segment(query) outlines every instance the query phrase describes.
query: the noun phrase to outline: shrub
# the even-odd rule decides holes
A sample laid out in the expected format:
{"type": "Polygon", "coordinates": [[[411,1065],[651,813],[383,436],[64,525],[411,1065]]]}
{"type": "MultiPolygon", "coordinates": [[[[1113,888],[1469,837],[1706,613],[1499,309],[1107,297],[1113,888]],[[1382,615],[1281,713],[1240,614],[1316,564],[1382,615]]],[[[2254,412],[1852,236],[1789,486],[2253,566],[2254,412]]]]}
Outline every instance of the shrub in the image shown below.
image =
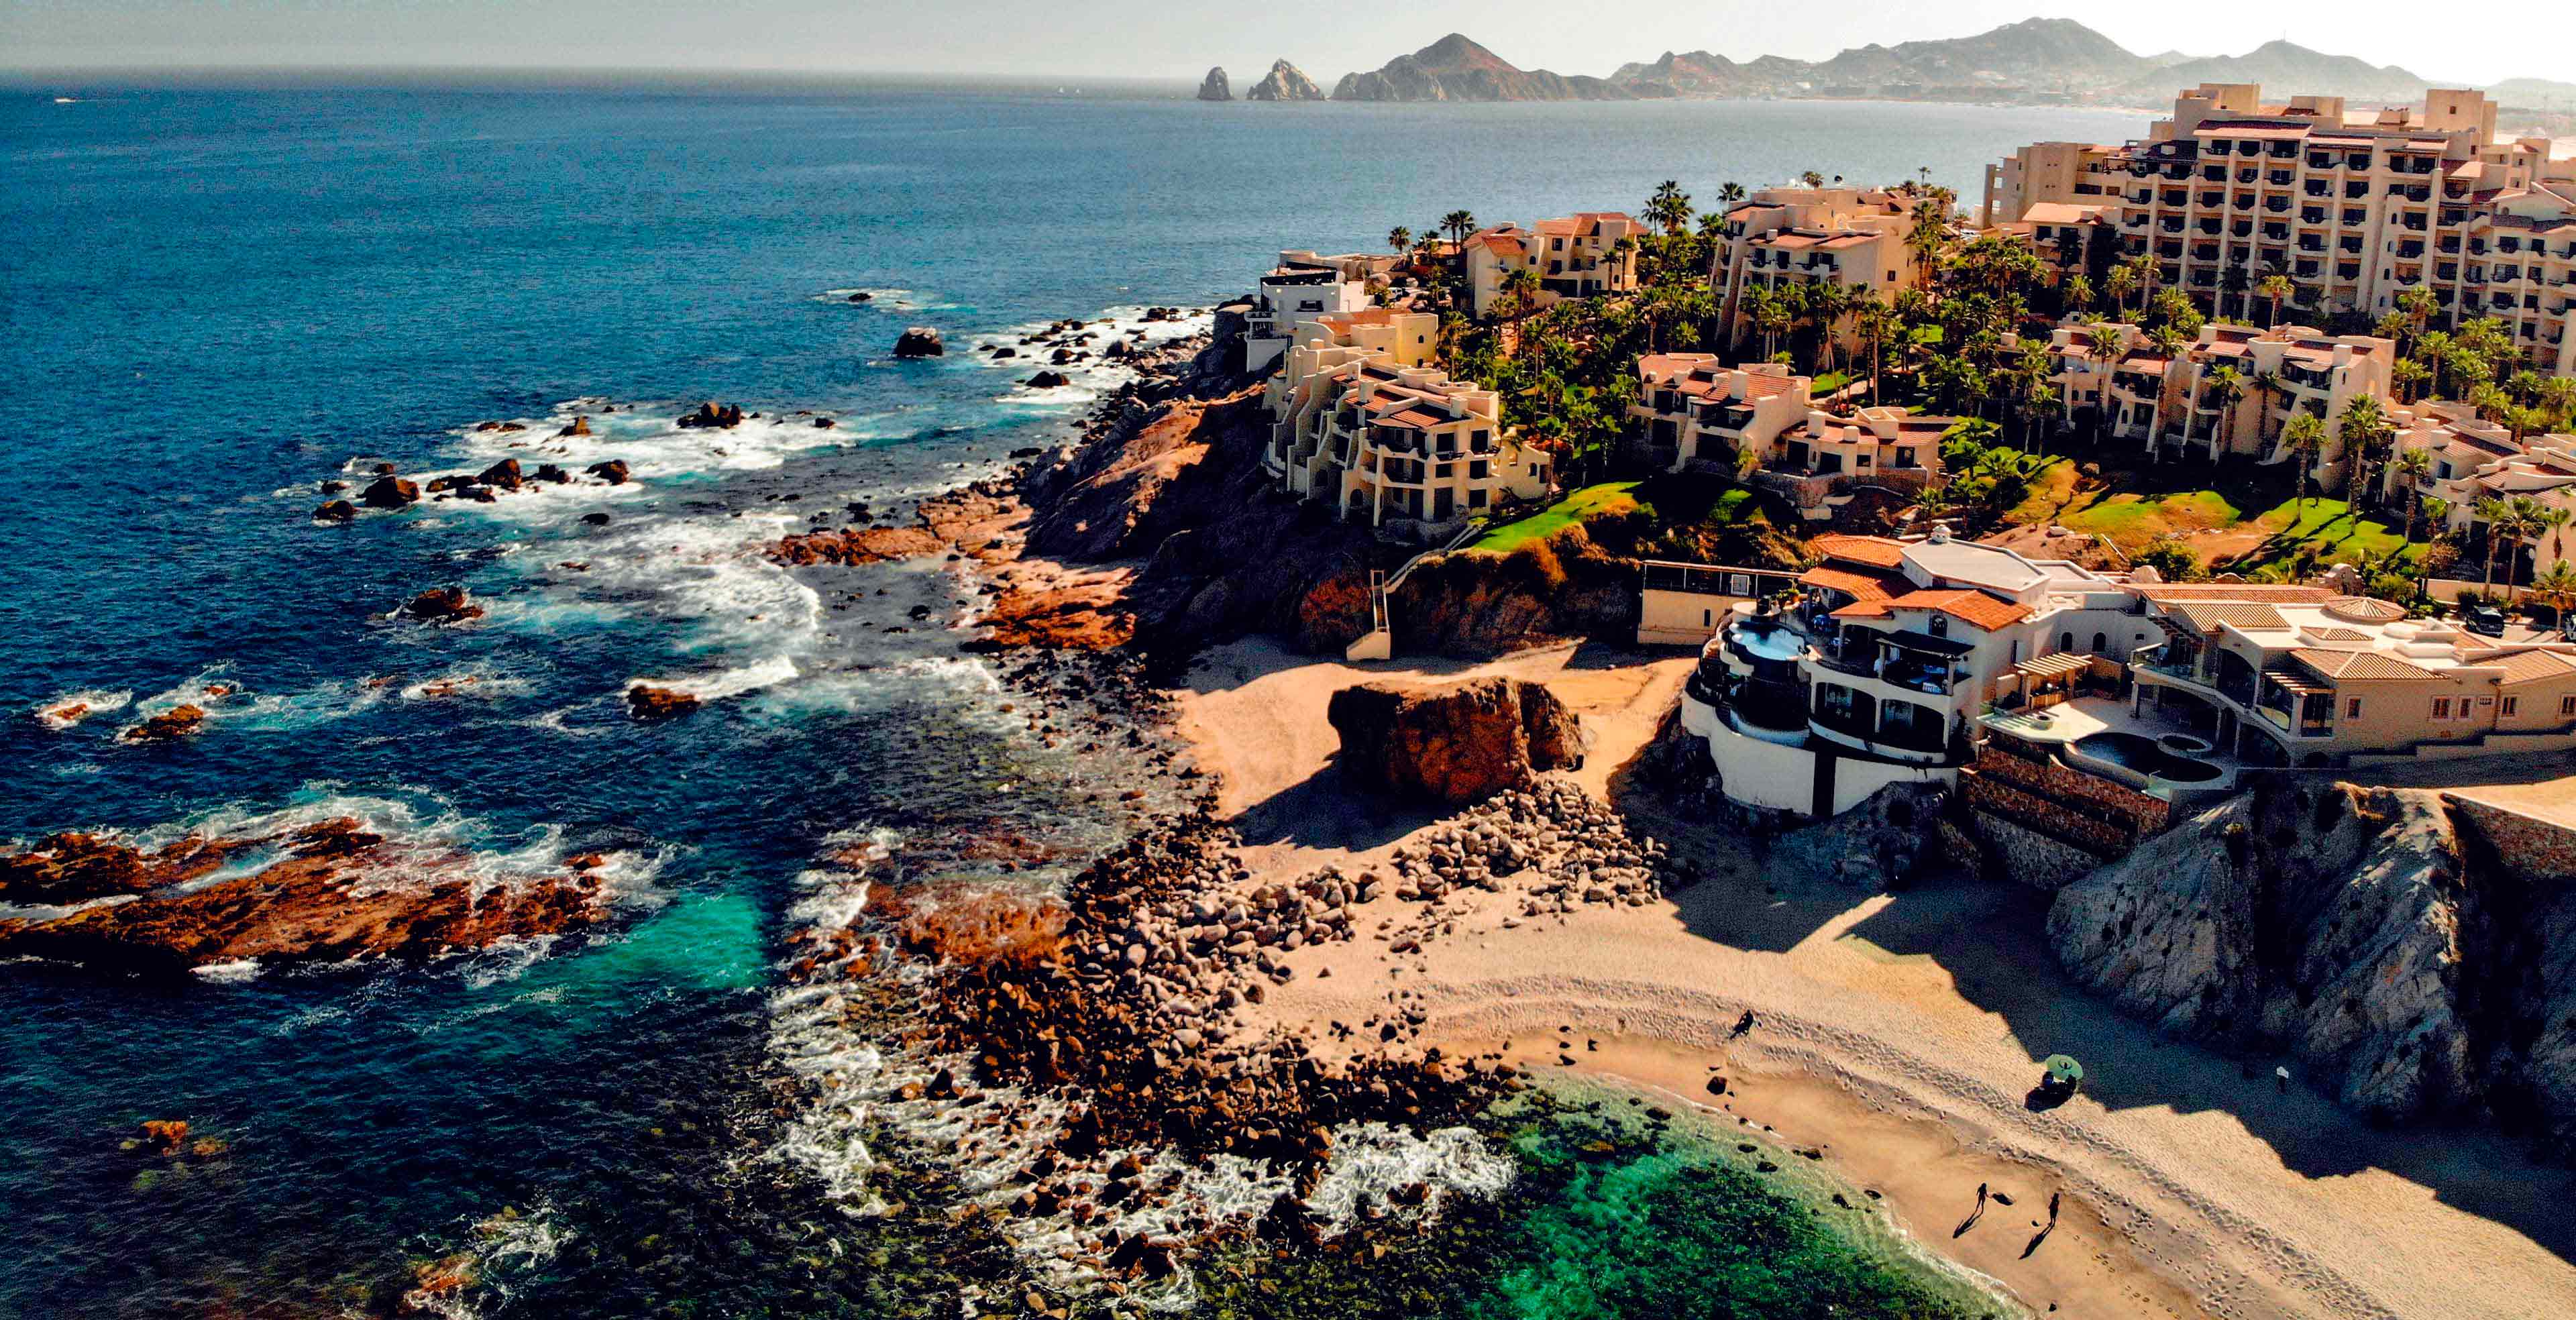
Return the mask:
{"type": "Polygon", "coordinates": [[[2174,541],[2160,541],[2134,556],[2133,563],[2151,567],[2168,582],[2186,582],[2199,580],[2205,576],[2206,570],[2200,556],[2186,546],[2174,541]]]}

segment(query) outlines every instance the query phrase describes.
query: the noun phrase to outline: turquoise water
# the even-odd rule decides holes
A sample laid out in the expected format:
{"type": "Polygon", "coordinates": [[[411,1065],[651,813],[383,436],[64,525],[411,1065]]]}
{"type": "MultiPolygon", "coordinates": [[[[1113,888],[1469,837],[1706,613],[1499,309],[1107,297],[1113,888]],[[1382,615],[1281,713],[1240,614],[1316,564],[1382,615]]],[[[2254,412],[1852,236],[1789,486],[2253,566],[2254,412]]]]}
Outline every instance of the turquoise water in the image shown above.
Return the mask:
{"type": "MultiPolygon", "coordinates": [[[[940,563],[795,578],[762,560],[760,544],[861,502],[884,514],[1062,431],[1101,378],[1043,397],[962,352],[929,364],[890,360],[905,325],[936,325],[959,347],[1015,327],[1236,293],[1281,247],[1353,248],[1463,205],[1493,221],[1636,203],[1668,176],[1700,196],[1805,170],[1936,177],[1972,194],[1982,160],[2035,137],[2120,138],[2136,125],[2099,113],[1905,106],[1255,107],[965,93],[170,91],[107,87],[0,95],[0,323],[13,497],[0,503],[0,839],[82,827],[152,836],[347,813],[506,870],[594,850],[622,856],[630,906],[610,933],[398,970],[266,971],[242,981],[140,986],[38,964],[0,968],[0,1315],[385,1314],[432,1261],[472,1255],[481,1314],[954,1315],[961,1279],[1007,1280],[1015,1264],[996,1236],[942,1219],[957,1190],[896,1159],[866,1177],[915,1215],[853,1221],[808,1164],[778,1153],[799,1098],[782,1080],[778,968],[817,854],[877,839],[899,872],[1044,884],[1048,866],[1002,874],[984,840],[1074,864],[1125,828],[1097,803],[1118,772],[1029,739],[986,668],[958,651],[969,585],[940,563]],[[579,457],[629,460],[634,484],[313,525],[322,485],[391,461],[415,476],[479,468],[580,413],[594,420],[579,457]],[[226,686],[203,736],[169,748],[120,745],[119,725],[226,686]],[[412,593],[464,584],[491,612],[465,628],[422,630],[383,617],[412,593]],[[220,1157],[155,1160],[123,1147],[142,1120],[179,1118],[228,1146],[220,1157]],[[617,694],[638,677],[690,686],[708,706],[667,726],[629,722],[617,694]],[[709,397],[765,414],[737,432],[677,432],[670,419],[709,397]],[[75,693],[108,713],[56,730],[31,713],[75,693]]],[[[1551,1296],[1547,1260],[1515,1288],[1551,1296]]],[[[1538,1230],[1546,1200],[1503,1204],[1538,1230]]]]}

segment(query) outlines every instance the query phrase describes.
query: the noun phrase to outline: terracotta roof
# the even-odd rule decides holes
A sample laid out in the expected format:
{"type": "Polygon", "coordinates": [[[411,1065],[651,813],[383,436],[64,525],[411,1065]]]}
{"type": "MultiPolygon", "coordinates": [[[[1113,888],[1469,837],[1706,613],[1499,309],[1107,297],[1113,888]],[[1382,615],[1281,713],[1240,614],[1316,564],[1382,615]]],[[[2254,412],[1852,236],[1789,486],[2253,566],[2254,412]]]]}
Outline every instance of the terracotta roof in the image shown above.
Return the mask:
{"type": "Polygon", "coordinates": [[[2434,672],[2399,658],[2375,650],[2345,651],[2303,648],[2291,651],[2293,657],[2319,675],[2339,681],[2419,680],[2437,677],[2434,672]]]}
{"type": "Polygon", "coordinates": [[[1896,568],[1902,564],[1903,543],[1885,538],[1839,534],[1828,534],[1813,538],[1810,544],[1813,549],[1831,559],[1838,559],[1885,568],[1896,568]]]}
{"type": "Polygon", "coordinates": [[[1753,375],[1748,378],[1747,397],[1755,399],[1764,398],[1787,392],[1807,381],[1805,377],[1789,377],[1762,375],[1753,375]]]}
{"type": "Polygon", "coordinates": [[[2179,617],[2188,622],[2194,630],[2204,635],[2214,634],[2222,625],[2231,625],[2243,630],[2286,630],[2290,626],[2272,605],[2258,602],[2182,602],[2171,605],[2168,610],[2169,616],[2179,617]]]}
{"type": "Polygon", "coordinates": [[[2029,607],[2003,601],[1973,589],[1914,590],[1882,601],[1867,601],[1832,612],[1835,618],[1883,617],[1899,609],[1922,609],[1940,612],[1987,631],[2008,626],[2029,616],[2029,607]]]}
{"type": "Polygon", "coordinates": [[[2500,683],[2507,686],[2572,677],[2576,677],[2576,656],[2565,652],[2533,649],[2482,658],[2472,663],[2483,665],[2496,665],[2506,672],[2500,683]]]}
{"type": "Polygon", "coordinates": [[[1880,601],[1906,593],[1911,585],[1899,575],[1861,572],[1827,566],[1821,566],[1806,571],[1798,580],[1803,585],[1822,587],[1844,591],[1863,602],[1880,601]]]}

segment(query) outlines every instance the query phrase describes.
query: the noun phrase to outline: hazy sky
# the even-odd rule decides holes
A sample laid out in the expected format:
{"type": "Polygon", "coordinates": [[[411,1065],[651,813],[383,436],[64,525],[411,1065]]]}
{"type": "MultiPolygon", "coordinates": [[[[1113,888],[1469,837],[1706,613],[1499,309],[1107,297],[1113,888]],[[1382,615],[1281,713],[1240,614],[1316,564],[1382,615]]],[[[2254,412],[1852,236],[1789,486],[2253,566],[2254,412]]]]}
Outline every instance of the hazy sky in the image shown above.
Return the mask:
{"type": "Polygon", "coordinates": [[[1766,53],[1820,59],[1847,45],[1963,35],[2038,14],[2075,17],[2138,52],[2240,53],[2278,36],[2452,82],[2487,83],[2514,76],[2576,77],[2564,56],[2576,47],[2576,6],[2557,0],[2432,22],[2423,0],[2348,0],[2331,6],[2208,0],[2112,5],[2033,0],[1842,0],[1821,10],[1769,0],[1626,5],[1636,22],[1614,21],[1622,7],[1543,0],[1309,0],[1295,4],[1207,4],[1184,0],[312,0],[0,0],[0,66],[20,69],[182,65],[339,65],[672,68],[1192,77],[1219,63],[1243,84],[1284,56],[1324,82],[1461,30],[1519,65],[1598,75],[1666,49],[1708,49],[1739,59],[1766,53]],[[2288,18],[2330,14],[2331,29],[2294,33],[2288,18]]]}

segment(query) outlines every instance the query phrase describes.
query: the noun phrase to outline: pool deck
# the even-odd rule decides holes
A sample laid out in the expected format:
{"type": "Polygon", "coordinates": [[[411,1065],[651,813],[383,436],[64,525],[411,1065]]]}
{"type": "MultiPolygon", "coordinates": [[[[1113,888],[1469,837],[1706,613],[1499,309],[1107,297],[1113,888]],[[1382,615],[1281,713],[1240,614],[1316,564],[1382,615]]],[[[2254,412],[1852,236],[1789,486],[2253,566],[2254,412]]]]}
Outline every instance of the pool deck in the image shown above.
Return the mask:
{"type": "Polygon", "coordinates": [[[2211,750],[2186,753],[2187,759],[2211,764],[2223,773],[2208,783],[2179,783],[2141,774],[2134,777],[2107,771],[2098,759],[2071,749],[2074,742],[2099,733],[2116,732],[2154,740],[2177,734],[2199,735],[2157,718],[2134,715],[2124,700],[2087,696],[2036,712],[1998,712],[1980,719],[1986,727],[2036,743],[2051,745],[2068,766],[2172,800],[2180,792],[2191,794],[2230,790],[2243,767],[2236,759],[2211,750]]]}

